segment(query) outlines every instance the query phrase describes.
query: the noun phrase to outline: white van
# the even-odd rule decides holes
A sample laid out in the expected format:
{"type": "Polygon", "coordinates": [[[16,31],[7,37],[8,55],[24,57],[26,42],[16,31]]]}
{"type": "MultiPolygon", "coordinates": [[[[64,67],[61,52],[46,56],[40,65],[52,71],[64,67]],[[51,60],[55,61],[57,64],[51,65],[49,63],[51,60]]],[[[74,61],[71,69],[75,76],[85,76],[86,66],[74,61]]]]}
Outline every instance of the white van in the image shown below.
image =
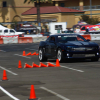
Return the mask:
{"type": "Polygon", "coordinates": [[[17,35],[15,36],[19,35],[17,36],[22,37],[24,36],[24,32],[17,32],[13,29],[10,29],[6,28],[4,29],[0,29],[0,35],[3,36],[10,36],[17,35]]]}
{"type": "Polygon", "coordinates": [[[10,36],[16,36],[23,37],[24,36],[24,32],[17,32],[13,29],[10,29],[1,25],[0,26],[0,35],[1,37],[10,36]]]}

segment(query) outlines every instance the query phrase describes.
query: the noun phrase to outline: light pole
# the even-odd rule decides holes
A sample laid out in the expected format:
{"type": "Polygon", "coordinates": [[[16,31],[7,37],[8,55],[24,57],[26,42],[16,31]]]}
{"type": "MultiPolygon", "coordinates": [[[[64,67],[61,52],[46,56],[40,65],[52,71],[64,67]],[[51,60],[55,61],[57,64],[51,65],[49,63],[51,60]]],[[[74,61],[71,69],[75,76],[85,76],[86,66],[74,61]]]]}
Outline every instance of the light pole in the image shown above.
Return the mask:
{"type": "Polygon", "coordinates": [[[92,1],[90,0],[90,18],[92,18],[92,1]]]}

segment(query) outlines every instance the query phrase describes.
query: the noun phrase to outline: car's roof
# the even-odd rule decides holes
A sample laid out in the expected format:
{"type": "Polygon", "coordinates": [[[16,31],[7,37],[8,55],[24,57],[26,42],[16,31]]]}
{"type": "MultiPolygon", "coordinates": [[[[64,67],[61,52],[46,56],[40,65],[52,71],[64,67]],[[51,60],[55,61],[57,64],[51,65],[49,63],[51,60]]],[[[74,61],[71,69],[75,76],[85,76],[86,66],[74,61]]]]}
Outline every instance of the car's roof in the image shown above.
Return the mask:
{"type": "Polygon", "coordinates": [[[55,34],[53,35],[53,34],[49,36],[60,36],[69,35],[67,36],[72,35],[72,36],[75,35],[73,36],[77,35],[76,36],[80,34],[55,34]]]}

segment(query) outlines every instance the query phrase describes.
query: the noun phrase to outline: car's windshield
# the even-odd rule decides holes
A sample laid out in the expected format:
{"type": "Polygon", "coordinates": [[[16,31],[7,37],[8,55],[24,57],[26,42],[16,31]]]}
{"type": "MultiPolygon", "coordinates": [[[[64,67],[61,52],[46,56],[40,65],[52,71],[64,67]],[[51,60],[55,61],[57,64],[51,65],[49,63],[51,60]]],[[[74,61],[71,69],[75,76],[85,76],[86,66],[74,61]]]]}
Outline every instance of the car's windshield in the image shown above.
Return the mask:
{"type": "Polygon", "coordinates": [[[62,42],[75,41],[86,41],[86,39],[79,35],[64,35],[56,37],[58,38],[58,42],[62,42]]]}

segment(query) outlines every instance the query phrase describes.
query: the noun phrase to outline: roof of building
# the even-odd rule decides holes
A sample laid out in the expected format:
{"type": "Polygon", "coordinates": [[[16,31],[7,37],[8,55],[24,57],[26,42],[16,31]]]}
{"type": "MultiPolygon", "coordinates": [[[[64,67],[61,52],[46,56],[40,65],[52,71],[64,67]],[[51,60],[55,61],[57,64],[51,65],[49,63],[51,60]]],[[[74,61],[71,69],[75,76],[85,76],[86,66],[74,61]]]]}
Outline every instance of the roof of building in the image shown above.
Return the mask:
{"type": "MultiPolygon", "coordinates": [[[[41,14],[45,14],[58,13],[81,13],[85,11],[82,11],[73,9],[65,8],[66,7],[53,6],[47,6],[45,7],[40,7],[40,12],[41,14]]],[[[37,14],[37,8],[36,7],[32,7],[32,8],[22,13],[22,15],[33,15],[37,14]]]]}

